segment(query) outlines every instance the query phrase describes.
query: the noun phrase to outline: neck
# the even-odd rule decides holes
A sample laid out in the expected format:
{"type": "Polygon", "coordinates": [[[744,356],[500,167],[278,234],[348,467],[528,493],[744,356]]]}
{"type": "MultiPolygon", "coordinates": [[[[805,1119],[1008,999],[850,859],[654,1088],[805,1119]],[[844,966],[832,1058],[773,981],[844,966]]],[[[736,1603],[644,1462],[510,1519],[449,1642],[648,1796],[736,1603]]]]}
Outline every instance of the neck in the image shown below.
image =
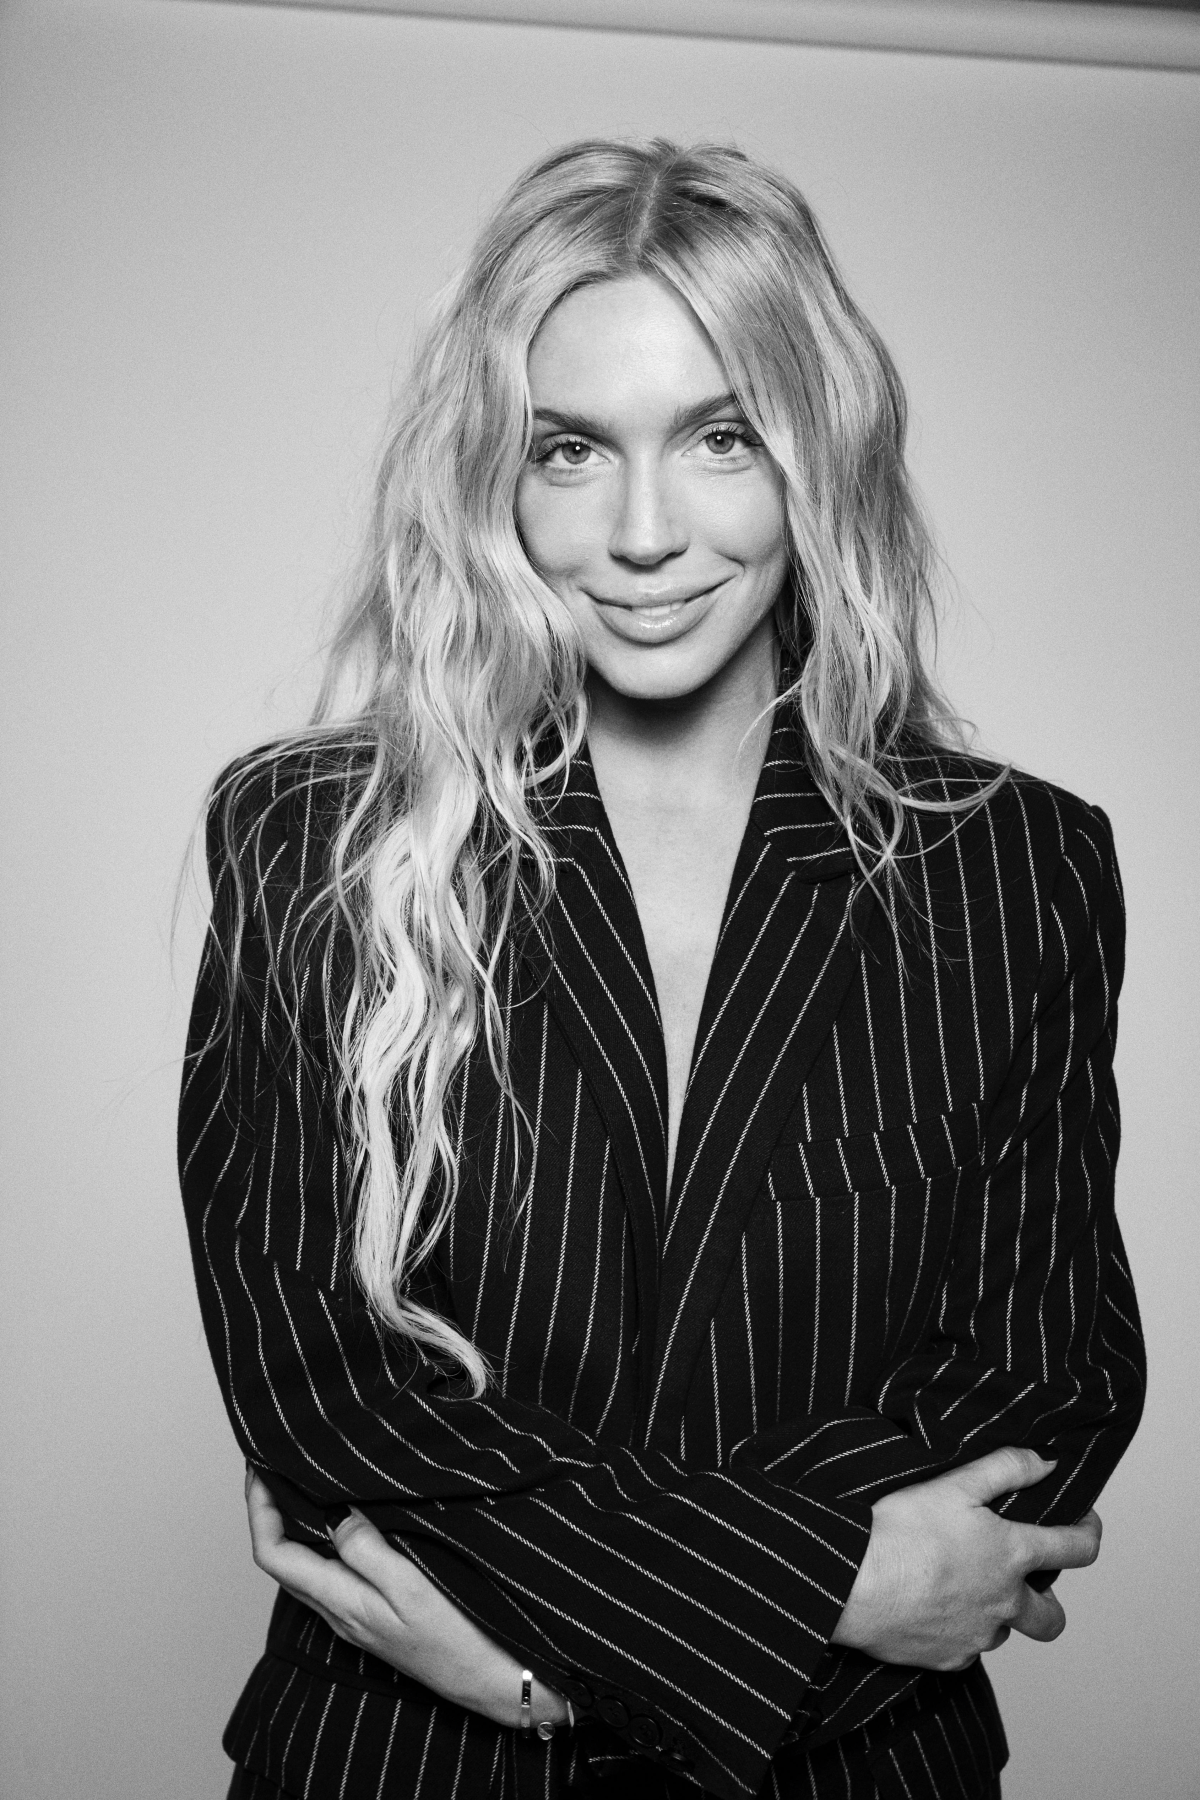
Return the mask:
{"type": "Polygon", "coordinates": [[[777,662],[773,628],[769,618],[706,685],[682,697],[644,699],[620,693],[594,674],[589,677],[589,747],[600,787],[654,792],[660,804],[681,805],[690,810],[707,800],[712,804],[748,788],[753,792],[770,737],[773,715],[769,710],[777,692],[777,662]]]}

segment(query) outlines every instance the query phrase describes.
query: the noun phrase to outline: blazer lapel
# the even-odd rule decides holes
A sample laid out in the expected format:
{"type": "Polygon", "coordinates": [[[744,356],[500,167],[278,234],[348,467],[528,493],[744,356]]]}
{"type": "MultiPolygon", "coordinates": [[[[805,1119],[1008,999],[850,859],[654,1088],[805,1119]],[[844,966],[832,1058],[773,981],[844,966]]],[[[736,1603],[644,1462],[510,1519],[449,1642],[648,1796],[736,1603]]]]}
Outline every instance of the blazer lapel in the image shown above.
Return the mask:
{"type": "Polygon", "coordinates": [[[780,1131],[840,1009],[863,949],[863,937],[879,915],[838,822],[807,772],[798,738],[788,723],[775,729],[737,862],[697,1034],[663,1235],[657,1335],[644,1429],[646,1443],[677,1452],[678,1426],[696,1363],[780,1131]]]}
{"type": "Polygon", "coordinates": [[[544,826],[555,856],[556,892],[545,914],[533,921],[527,947],[557,1020],[571,1047],[608,1129],[631,1223],[639,1301],[639,1362],[644,1410],[650,1355],[656,1336],[658,1275],[661,1258],[667,1158],[667,1082],[664,1038],[651,972],[633,895],[585,752],[573,759],[567,788],[547,810],[544,826]]]}

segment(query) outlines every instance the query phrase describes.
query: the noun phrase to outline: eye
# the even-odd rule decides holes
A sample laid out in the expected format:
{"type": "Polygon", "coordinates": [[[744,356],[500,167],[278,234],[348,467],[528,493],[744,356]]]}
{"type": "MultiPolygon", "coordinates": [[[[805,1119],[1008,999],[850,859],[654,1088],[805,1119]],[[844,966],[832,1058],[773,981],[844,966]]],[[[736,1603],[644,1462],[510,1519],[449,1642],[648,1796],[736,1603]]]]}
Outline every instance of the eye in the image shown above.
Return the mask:
{"type": "Polygon", "coordinates": [[[719,458],[727,458],[739,450],[757,446],[759,441],[743,426],[731,423],[714,426],[704,433],[701,441],[713,455],[719,458]]]}
{"type": "Polygon", "coordinates": [[[578,438],[559,438],[546,445],[537,460],[546,463],[553,463],[557,458],[557,466],[576,468],[585,466],[593,448],[586,440],[578,438]]]}

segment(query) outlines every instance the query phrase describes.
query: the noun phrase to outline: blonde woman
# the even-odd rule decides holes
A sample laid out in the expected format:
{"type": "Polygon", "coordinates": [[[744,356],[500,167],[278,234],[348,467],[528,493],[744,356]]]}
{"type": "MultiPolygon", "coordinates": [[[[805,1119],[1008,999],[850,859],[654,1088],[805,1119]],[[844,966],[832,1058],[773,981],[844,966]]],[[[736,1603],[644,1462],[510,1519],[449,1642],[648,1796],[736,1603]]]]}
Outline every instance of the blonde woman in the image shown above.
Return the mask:
{"type": "Polygon", "coordinates": [[[1049,1640],[1063,1628],[1052,1572],[1096,1557],[1095,1498],[1137,1425],[1143,1385],[1137,1312],[1112,1211],[1118,1124],[1111,1069],[1122,953],[1120,882],[1104,813],[1043,783],[970,758],[923,662],[932,552],[904,470],[905,398],[888,354],[845,290],[801,195],[733,149],[585,142],[546,156],[506,195],[423,343],[382,464],[372,538],[312,727],[237,763],[217,781],[208,818],[214,921],[199,982],[181,1110],[181,1171],[204,1321],[247,1476],[254,1555],[281,1585],[266,1647],[226,1730],[235,1796],[326,1800],[700,1794],[978,1800],[998,1793],[1006,1740],[979,1656],[1015,1630],[1049,1640]]]}

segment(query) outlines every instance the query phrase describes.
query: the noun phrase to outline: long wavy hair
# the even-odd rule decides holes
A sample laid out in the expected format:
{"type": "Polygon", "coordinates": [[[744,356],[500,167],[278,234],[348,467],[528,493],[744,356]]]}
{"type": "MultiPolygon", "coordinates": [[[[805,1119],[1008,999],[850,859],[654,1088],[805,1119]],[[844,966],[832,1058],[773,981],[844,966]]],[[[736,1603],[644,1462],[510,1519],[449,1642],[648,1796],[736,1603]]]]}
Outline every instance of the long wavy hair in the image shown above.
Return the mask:
{"type": "MultiPolygon", "coordinates": [[[[517,481],[531,449],[529,347],[554,305],[581,285],[650,274],[686,300],[714,345],[734,393],[781,474],[792,577],[775,610],[787,683],[777,702],[799,715],[811,773],[845,828],[867,878],[893,886],[907,812],[932,803],[904,785],[900,752],[950,741],[957,727],[922,658],[931,616],[932,545],[904,467],[905,392],[884,344],[847,292],[808,205],[793,184],[731,147],[645,142],[578,141],[543,157],[517,179],[485,225],[463,272],[439,302],[390,425],[361,572],[333,640],[315,717],[289,744],[342,757],[354,746],[362,772],[304,921],[349,943],[353,975],[329,1025],[355,1193],[354,1268],[375,1315],[388,1326],[459,1367],[478,1394],[490,1373],[480,1353],[455,1326],[415,1298],[416,1279],[448,1219],[457,1188],[452,1085],[481,1033],[502,1091],[511,1100],[498,969],[520,908],[544,904],[554,879],[539,806],[583,741],[586,726],[585,661],[567,610],[527,557],[514,519],[517,481]]],[[[240,763],[214,795],[236,870],[238,821],[257,775],[281,764],[279,743],[240,763]]],[[[294,955],[278,945],[271,974],[301,1037],[294,955]]],[[[236,995],[241,927],[253,898],[238,877],[239,920],[228,959],[231,1003],[236,995]]]]}

